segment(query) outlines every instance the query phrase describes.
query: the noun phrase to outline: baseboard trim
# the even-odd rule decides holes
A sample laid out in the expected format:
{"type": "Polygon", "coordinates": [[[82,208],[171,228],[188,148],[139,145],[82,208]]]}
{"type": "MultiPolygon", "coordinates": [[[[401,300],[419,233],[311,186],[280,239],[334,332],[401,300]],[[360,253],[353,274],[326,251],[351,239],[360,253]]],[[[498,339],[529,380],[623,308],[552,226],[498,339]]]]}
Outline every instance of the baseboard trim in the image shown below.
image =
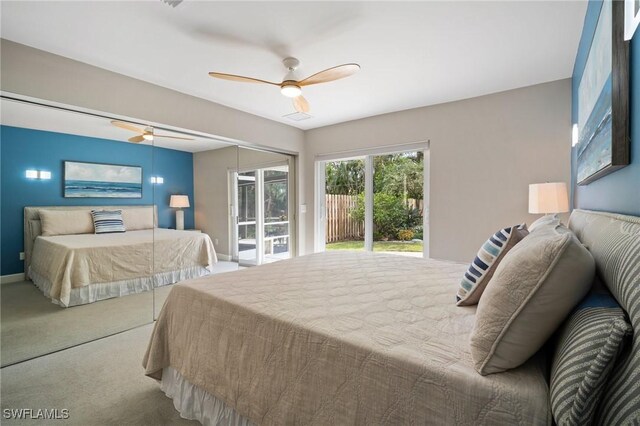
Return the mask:
{"type": "Polygon", "coordinates": [[[5,275],[0,276],[0,284],[5,284],[23,281],[26,279],[24,273],[19,273],[15,274],[5,275]]]}
{"type": "Polygon", "coordinates": [[[216,253],[216,255],[219,260],[226,261],[231,261],[231,256],[229,255],[224,254],[216,253]]]}

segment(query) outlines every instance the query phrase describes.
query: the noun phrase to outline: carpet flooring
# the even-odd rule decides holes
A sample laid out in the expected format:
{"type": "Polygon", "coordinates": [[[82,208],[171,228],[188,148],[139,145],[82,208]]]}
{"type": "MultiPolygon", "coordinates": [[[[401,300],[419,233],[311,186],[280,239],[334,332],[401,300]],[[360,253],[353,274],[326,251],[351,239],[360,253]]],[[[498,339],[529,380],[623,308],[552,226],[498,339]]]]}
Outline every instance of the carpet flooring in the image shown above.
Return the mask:
{"type": "Polygon", "coordinates": [[[160,389],[156,381],[145,376],[141,362],[154,325],[150,324],[132,330],[1,369],[0,376],[1,407],[4,416],[6,409],[28,408],[33,409],[67,409],[70,417],[65,420],[20,420],[1,418],[2,425],[46,425],[51,424],[88,426],[115,425],[196,425],[200,423],[181,419],[172,402],[160,389]]]}
{"type": "MultiPolygon", "coordinates": [[[[105,300],[90,304],[64,308],[59,307],[46,298],[38,288],[29,281],[15,282],[0,285],[0,365],[4,366],[43,355],[147,324],[151,323],[159,312],[172,286],[164,286],[154,291],[105,300]]],[[[214,266],[214,274],[238,270],[237,263],[221,261],[214,266]]]]}

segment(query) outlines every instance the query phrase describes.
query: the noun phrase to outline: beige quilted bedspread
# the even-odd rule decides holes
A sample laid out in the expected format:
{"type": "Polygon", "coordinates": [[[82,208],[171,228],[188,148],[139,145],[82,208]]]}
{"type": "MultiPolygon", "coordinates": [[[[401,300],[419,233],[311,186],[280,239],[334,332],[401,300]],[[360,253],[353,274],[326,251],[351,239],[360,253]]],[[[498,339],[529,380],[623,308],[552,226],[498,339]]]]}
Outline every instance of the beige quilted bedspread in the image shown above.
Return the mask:
{"type": "Polygon", "coordinates": [[[94,284],[124,281],[197,266],[209,267],[214,265],[217,261],[215,250],[210,238],[207,234],[158,228],[144,230],[128,231],[124,233],[64,235],[43,237],[39,235],[34,244],[30,270],[45,278],[51,285],[51,297],[66,306],[69,302],[71,289],[94,284]]]}
{"type": "Polygon", "coordinates": [[[143,363],[148,376],[160,379],[163,367],[171,366],[190,382],[222,400],[255,423],[266,425],[298,424],[331,425],[357,424],[510,425],[551,424],[547,386],[540,360],[531,360],[515,370],[483,377],[475,372],[469,350],[468,338],[473,325],[475,307],[455,307],[456,287],[466,267],[462,264],[389,255],[349,252],[327,252],[235,272],[196,279],[174,286],[159,316],[143,363]]]}

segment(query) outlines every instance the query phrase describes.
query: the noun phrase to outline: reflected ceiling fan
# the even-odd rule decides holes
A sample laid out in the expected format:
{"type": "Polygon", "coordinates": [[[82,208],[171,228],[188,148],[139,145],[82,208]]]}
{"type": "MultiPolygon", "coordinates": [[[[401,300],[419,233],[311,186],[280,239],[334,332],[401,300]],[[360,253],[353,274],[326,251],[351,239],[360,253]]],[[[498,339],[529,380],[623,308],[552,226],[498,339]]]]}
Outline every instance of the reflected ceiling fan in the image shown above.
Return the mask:
{"type": "Polygon", "coordinates": [[[298,59],[290,57],[284,59],[283,62],[288,71],[281,83],[274,82],[248,77],[230,74],[215,72],[210,72],[209,75],[216,78],[240,82],[257,83],[262,83],[280,87],[281,93],[285,96],[293,99],[293,104],[296,111],[305,113],[309,112],[310,108],[308,101],[302,95],[302,87],[322,83],[333,81],[347,77],[357,72],[360,68],[359,64],[352,63],[340,65],[321,71],[306,78],[301,80],[298,79],[295,72],[300,63],[298,59]]]}
{"type": "Polygon", "coordinates": [[[174,135],[163,135],[155,134],[153,127],[140,128],[127,123],[115,120],[112,120],[111,123],[114,126],[137,133],[139,134],[128,139],[128,142],[139,143],[145,140],[152,141],[156,138],[166,138],[184,140],[193,140],[193,138],[173,136],[174,135]]]}

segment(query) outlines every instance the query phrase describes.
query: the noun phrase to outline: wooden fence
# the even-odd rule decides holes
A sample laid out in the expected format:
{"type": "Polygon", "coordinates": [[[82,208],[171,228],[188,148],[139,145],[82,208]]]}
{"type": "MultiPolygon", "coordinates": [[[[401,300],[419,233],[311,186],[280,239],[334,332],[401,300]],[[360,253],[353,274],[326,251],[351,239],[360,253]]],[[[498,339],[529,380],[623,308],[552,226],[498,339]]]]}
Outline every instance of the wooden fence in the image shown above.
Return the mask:
{"type": "MultiPolygon", "coordinates": [[[[364,239],[364,222],[354,220],[349,213],[357,206],[357,196],[343,195],[325,194],[326,206],[326,243],[349,240],[359,240],[364,239]]],[[[419,208],[422,212],[423,206],[423,200],[407,199],[407,205],[414,208],[419,208]]]]}
{"type": "Polygon", "coordinates": [[[326,243],[338,241],[364,239],[364,222],[354,220],[349,213],[357,206],[357,196],[326,194],[326,215],[327,219],[326,226],[326,243]]]}

